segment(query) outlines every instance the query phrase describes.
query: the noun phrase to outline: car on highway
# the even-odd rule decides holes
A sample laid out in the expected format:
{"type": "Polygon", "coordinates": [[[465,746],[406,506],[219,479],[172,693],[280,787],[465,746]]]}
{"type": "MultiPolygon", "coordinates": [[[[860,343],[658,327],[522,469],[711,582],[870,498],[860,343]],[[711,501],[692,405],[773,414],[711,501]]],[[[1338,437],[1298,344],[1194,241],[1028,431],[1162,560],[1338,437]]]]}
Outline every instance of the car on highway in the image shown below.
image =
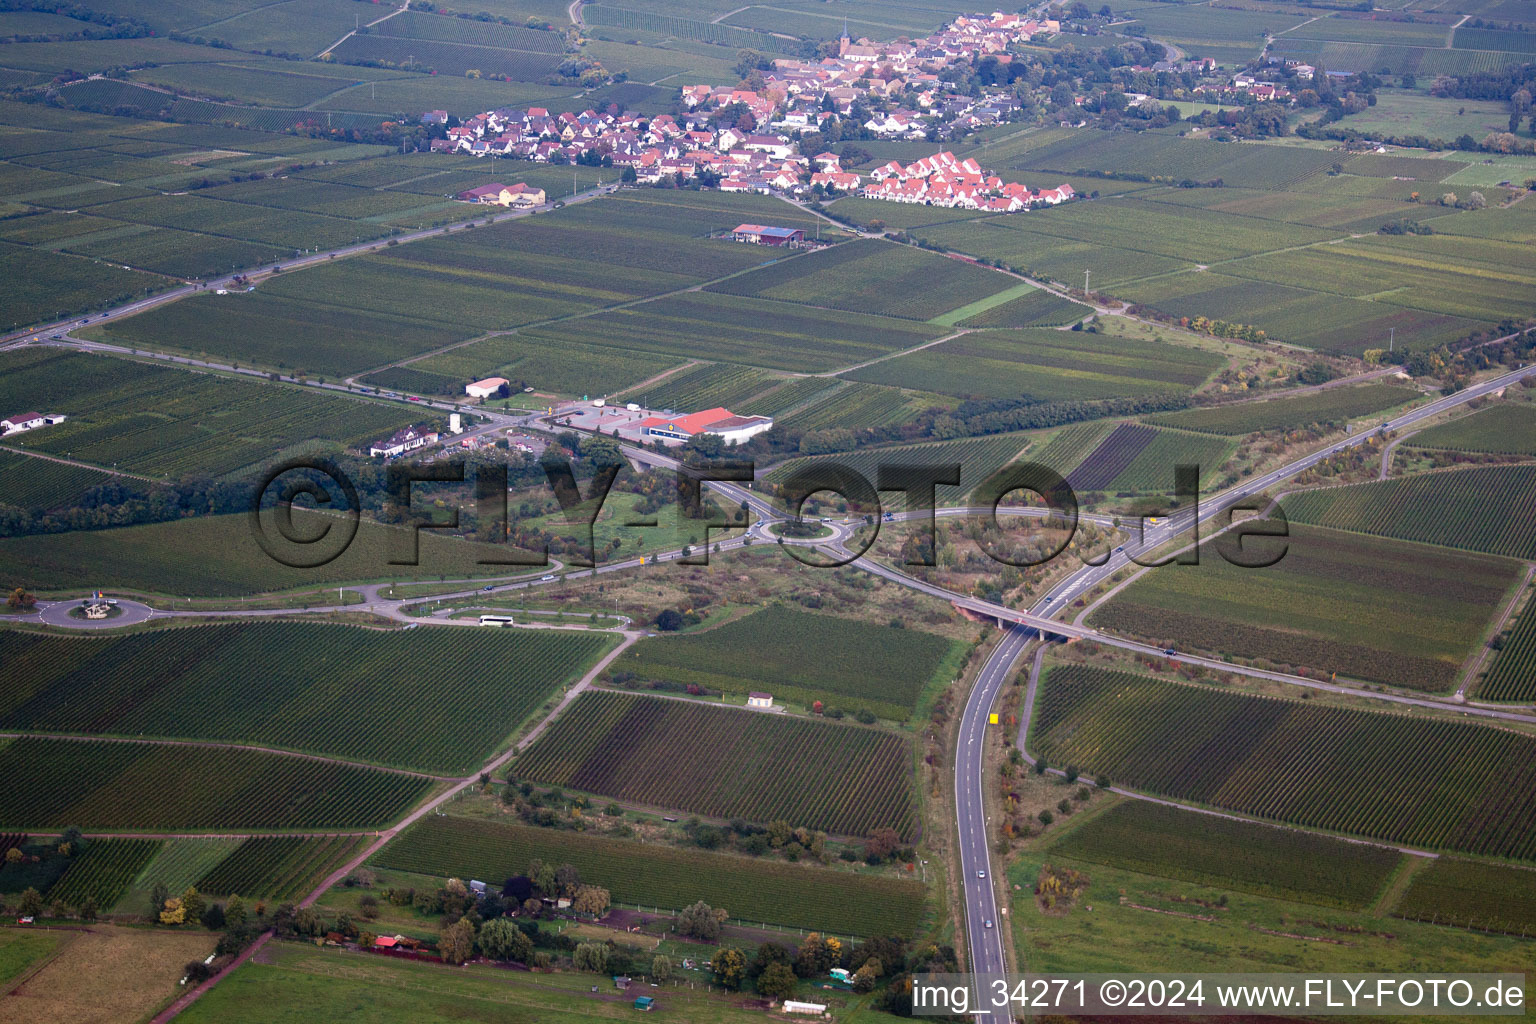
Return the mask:
{"type": "Polygon", "coordinates": [[[548,582],[556,580],[556,576],[552,574],[547,574],[541,577],[541,582],[548,582]]]}
{"type": "Polygon", "coordinates": [[[1174,648],[1168,648],[1163,651],[1164,656],[1170,657],[1174,656],[1176,652],[1174,648]]]}
{"type": "Polygon", "coordinates": [[[484,591],[490,591],[494,590],[494,584],[487,584],[481,589],[484,591]]]}
{"type": "Polygon", "coordinates": [[[977,870],[977,877],[980,879],[986,879],[986,874],[985,870],[977,870]]]}
{"type": "Polygon", "coordinates": [[[990,918],[985,921],[985,926],[987,929],[991,929],[994,927],[993,922],[990,918]]]}

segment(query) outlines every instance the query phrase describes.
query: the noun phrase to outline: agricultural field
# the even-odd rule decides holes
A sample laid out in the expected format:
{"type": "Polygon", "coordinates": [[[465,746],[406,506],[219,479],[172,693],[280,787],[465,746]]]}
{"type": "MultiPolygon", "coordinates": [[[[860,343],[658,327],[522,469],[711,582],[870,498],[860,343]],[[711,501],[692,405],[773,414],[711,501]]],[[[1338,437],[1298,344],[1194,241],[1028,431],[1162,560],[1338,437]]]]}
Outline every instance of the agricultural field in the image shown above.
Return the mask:
{"type": "Polygon", "coordinates": [[[48,892],[49,899],[61,901],[71,907],[78,907],[91,900],[103,911],[111,908],[145,867],[161,850],[164,841],[156,839],[99,838],[89,840],[86,850],[76,858],[64,875],[48,892]]]}
{"type": "Polygon", "coordinates": [[[725,818],[742,818],[766,824],[774,819],[839,835],[863,836],[880,827],[892,827],[906,839],[915,837],[917,826],[909,764],[911,755],[908,739],[885,730],[711,705],[691,701],[611,692],[582,694],[507,770],[520,779],[590,792],[628,802],[725,818]]]}
{"type": "Polygon", "coordinates": [[[1335,159],[1325,151],[1261,144],[1229,144],[1146,133],[1105,132],[1087,128],[1021,154],[1012,165],[1017,170],[1064,174],[1085,172],[1142,174],[1178,182],[1183,180],[1208,181],[1220,178],[1226,187],[1283,189],[1329,167],[1335,159]]]}
{"type": "Polygon", "coordinates": [[[1481,699],[1528,702],[1536,700],[1536,606],[1529,602],[1514,623],[1500,649],[1494,657],[1493,665],[1477,688],[1476,693],[1481,699]]]}
{"type": "Polygon", "coordinates": [[[113,913],[144,915],[149,909],[155,884],[164,884],[169,892],[179,893],[196,883],[245,842],[242,838],[220,837],[216,838],[178,838],[164,841],[159,851],[144,867],[111,909],[113,913]]]}
{"type": "MultiPolygon", "coordinates": [[[[792,409],[781,421],[789,428],[806,432],[825,429],[856,429],[893,425],[911,420],[927,408],[950,408],[954,400],[926,392],[909,392],[894,388],[860,383],[849,383],[832,390],[816,389],[814,398],[792,409]]],[[[825,385],[829,378],[814,378],[825,385]]]]}
{"type": "MultiPolygon", "coordinates": [[[[354,581],[505,576],[528,569],[495,563],[508,557],[506,548],[441,536],[433,530],[420,533],[420,557],[418,566],[391,565],[390,560],[398,535],[394,529],[363,518],[352,544],[338,558],[316,569],[292,569],[273,560],[255,541],[245,514],[227,514],[196,517],[130,527],[5,538],[0,538],[0,576],[42,591],[62,591],[106,587],[177,596],[239,596],[354,581]]],[[[303,525],[306,513],[300,511],[296,521],[303,525]]]]}
{"type": "Polygon", "coordinates": [[[1202,480],[1209,476],[1231,455],[1232,445],[1225,439],[1125,423],[1118,426],[1084,457],[1081,463],[1067,475],[1067,482],[1076,491],[1171,493],[1175,483],[1175,468],[1179,465],[1196,465],[1202,480]]]}
{"type": "Polygon", "coordinates": [[[30,323],[52,319],[61,311],[67,315],[107,308],[170,287],[173,283],[164,277],[97,262],[91,259],[0,242],[0,271],[12,285],[7,290],[6,321],[0,328],[10,331],[30,323]]]}
{"type": "MultiPolygon", "coordinates": [[[[475,45],[371,34],[367,36],[352,36],[333,51],[337,60],[344,62],[377,62],[414,71],[462,77],[474,77],[467,72],[478,71],[486,75],[505,75],[521,81],[540,82],[554,75],[562,59],[559,52],[521,50],[492,45],[475,45]]],[[[548,37],[558,43],[558,37],[545,33],[528,33],[548,37]]]]}
{"type": "Polygon", "coordinates": [[[1419,393],[1406,388],[1383,384],[1367,384],[1359,387],[1342,387],[1291,397],[1283,395],[1260,401],[1249,401],[1159,415],[1147,419],[1148,423],[1204,433],[1233,436],[1262,431],[1302,427],[1311,424],[1342,425],[1355,419],[1383,412],[1419,397],[1419,393]]]}
{"type": "Polygon", "coordinates": [[[856,935],[913,934],[922,918],[923,887],[916,882],[627,841],[577,833],[451,816],[432,816],[418,823],[373,858],[379,868],[464,878],[501,879],[524,873],[532,859],[576,866],[585,881],[608,888],[616,903],[676,910],[701,900],[737,919],[856,935]]]}
{"type": "Polygon", "coordinates": [[[1409,443],[1414,447],[1469,452],[1514,455],[1536,456],[1536,408],[1526,404],[1501,403],[1484,408],[1468,416],[1429,428],[1411,436],[1409,443]]]}
{"type": "MultiPolygon", "coordinates": [[[[1176,641],[1180,648],[1210,651],[1226,658],[1241,657],[1411,689],[1438,692],[1455,689],[1465,661],[1479,646],[1488,624],[1523,574],[1518,564],[1505,559],[1462,553],[1292,524],[1284,556],[1271,567],[1256,569],[1232,565],[1206,542],[1198,566],[1172,566],[1150,570],[1091,615],[1093,625],[1160,643],[1176,641]]],[[[1276,548],[1275,542],[1254,540],[1247,545],[1260,557],[1276,548]]]]}
{"type": "Polygon", "coordinates": [[[1426,921],[1483,931],[1527,935],[1536,934],[1536,873],[1527,868],[1441,857],[1422,868],[1412,877],[1409,887],[1393,909],[1394,916],[1416,921],[1426,921]]]}
{"type": "Polygon", "coordinates": [[[367,835],[318,837],[282,836],[248,838],[242,841],[238,847],[195,883],[199,891],[217,898],[238,894],[245,898],[265,899],[277,903],[300,900],[305,897],[334,870],[346,863],[373,840],[367,835]]]}
{"type": "Polygon", "coordinates": [[[1344,841],[1312,833],[1209,815],[1140,800],[1127,800],[1069,832],[1049,848],[1052,854],[1138,872],[1239,890],[1276,898],[1353,909],[1369,907],[1402,861],[1402,854],[1382,847],[1344,841]]]}
{"type": "Polygon", "coordinates": [[[599,343],[652,354],[723,361],[789,371],[827,372],[928,342],[946,332],[943,328],[869,314],[807,308],[797,304],[721,294],[685,292],[587,317],[521,330],[521,335],[548,343],[599,343]]]}
{"type": "Polygon", "coordinates": [[[47,348],[28,348],[0,354],[0,403],[12,408],[31,408],[69,414],[65,422],[32,431],[13,440],[17,447],[146,474],[172,477],[193,473],[221,476],[263,463],[299,442],[316,441],[332,451],[364,444],[413,421],[401,407],[130,360],[47,348]]]}
{"type": "Polygon", "coordinates": [[[717,406],[733,407],[782,380],[765,371],[736,365],[706,363],[676,373],[632,392],[627,397],[643,401],[647,408],[690,410],[708,409],[717,406]]]}
{"type": "Polygon", "coordinates": [[[777,605],[704,631],[660,638],[641,644],[614,663],[614,671],[631,672],[644,678],[694,684],[740,696],[753,690],[769,689],[777,700],[809,705],[816,701],[850,711],[866,708],[885,718],[904,721],[925,689],[952,676],[959,664],[959,644],[912,628],[899,630],[823,614],[815,614],[777,605]],[[807,648],[839,654],[837,658],[805,659],[807,648]],[[751,651],[751,658],[739,657],[742,651],[751,651]]]}
{"type": "Polygon", "coordinates": [[[6,482],[0,493],[0,505],[23,509],[52,509],[69,504],[89,488],[108,482],[113,477],[101,471],[9,452],[0,452],[0,478],[6,482]]]}
{"type": "Polygon", "coordinates": [[[164,629],[108,638],[48,636],[14,631],[0,632],[0,656],[9,665],[27,668],[0,689],[0,727],[16,730],[218,740],[279,747],[444,773],[465,773],[479,764],[556,688],[572,681],[613,642],[599,633],[565,631],[437,629],[420,632],[382,631],[322,623],[256,622],[164,629]],[[451,687],[415,666],[447,663],[459,657],[479,666],[451,687]],[[251,677],[263,680],[258,692],[240,684],[251,677]]]}
{"type": "Polygon", "coordinates": [[[1014,433],[952,440],[911,446],[867,448],[853,452],[791,460],[768,474],[769,483],[781,484],[801,468],[820,462],[848,467],[861,474],[873,484],[877,482],[879,465],[885,464],[960,465],[960,483],[956,486],[940,484],[936,489],[936,502],[941,505],[961,503],[982,483],[1003,467],[1020,460],[1038,435],[1026,433],[1014,433]]]}
{"type": "Polygon", "coordinates": [[[530,386],[545,394],[606,395],[664,372],[678,364],[676,357],[651,354],[605,344],[562,338],[558,343],[530,336],[526,329],[516,333],[497,335],[367,377],[366,383],[460,396],[466,383],[489,376],[504,376],[517,387],[530,386]],[[399,376],[403,373],[423,375],[421,379],[399,376]]]}
{"type": "Polygon", "coordinates": [[[1107,774],[1120,784],[1153,793],[1305,827],[1352,834],[1384,842],[1519,859],[1536,857],[1536,788],[1530,780],[1536,769],[1530,736],[1464,720],[1433,720],[1392,713],[1325,706],[1298,700],[1244,695],[1088,667],[1056,666],[1047,674],[1032,726],[1032,750],[1055,764],[1076,764],[1086,774],[1107,774]],[[1447,765],[1479,765],[1476,772],[1448,772],[1447,765]]]}
{"type": "Polygon", "coordinates": [[[959,326],[974,328],[1018,328],[1067,326],[1091,312],[1091,308],[1038,289],[1032,290],[977,312],[959,321],[959,326]]]}
{"type": "Polygon", "coordinates": [[[852,380],[906,387],[918,387],[962,398],[1021,398],[1034,401],[1090,400],[1183,391],[1198,387],[1225,362],[1220,356],[1200,349],[1101,336],[1093,333],[1035,329],[970,333],[950,341],[844,374],[852,380]]]}
{"type": "Polygon", "coordinates": [[[1282,502],[1283,511],[1293,521],[1524,559],[1536,559],[1536,518],[1516,514],[1515,510],[1531,508],[1536,500],[1536,466],[1473,468],[1290,494],[1282,502]]]}
{"type": "Polygon", "coordinates": [[[1008,288],[1017,282],[988,269],[916,249],[873,239],[860,239],[711,285],[711,292],[774,299],[840,310],[927,321],[1008,288]]]}
{"type": "Polygon", "coordinates": [[[397,816],[426,792],[428,780],[408,775],[289,756],[207,746],[22,737],[0,749],[0,770],[13,783],[0,793],[0,821],[12,827],[54,829],[75,825],[88,830],[205,830],[303,828],[377,828],[397,816]]]}

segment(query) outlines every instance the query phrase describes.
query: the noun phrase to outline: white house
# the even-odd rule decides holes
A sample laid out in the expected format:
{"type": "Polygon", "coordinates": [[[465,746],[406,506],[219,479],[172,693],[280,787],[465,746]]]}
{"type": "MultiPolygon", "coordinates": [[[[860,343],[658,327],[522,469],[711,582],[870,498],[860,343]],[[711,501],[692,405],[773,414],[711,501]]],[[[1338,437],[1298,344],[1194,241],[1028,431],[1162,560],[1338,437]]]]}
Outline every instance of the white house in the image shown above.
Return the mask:
{"type": "Polygon", "coordinates": [[[438,432],[412,427],[403,428],[388,438],[373,443],[368,451],[371,456],[395,457],[408,451],[436,443],[439,438],[438,432]]]}
{"type": "Polygon", "coordinates": [[[45,419],[41,414],[34,412],[28,412],[0,420],[0,434],[7,435],[14,433],[34,429],[45,424],[45,419]]]}
{"type": "Polygon", "coordinates": [[[466,385],[465,392],[469,397],[484,398],[496,395],[501,387],[509,385],[509,381],[502,377],[491,377],[466,385]]]}
{"type": "Polygon", "coordinates": [[[758,708],[773,708],[773,698],[771,694],[764,692],[760,692],[755,691],[749,693],[747,703],[749,707],[758,708]]]}

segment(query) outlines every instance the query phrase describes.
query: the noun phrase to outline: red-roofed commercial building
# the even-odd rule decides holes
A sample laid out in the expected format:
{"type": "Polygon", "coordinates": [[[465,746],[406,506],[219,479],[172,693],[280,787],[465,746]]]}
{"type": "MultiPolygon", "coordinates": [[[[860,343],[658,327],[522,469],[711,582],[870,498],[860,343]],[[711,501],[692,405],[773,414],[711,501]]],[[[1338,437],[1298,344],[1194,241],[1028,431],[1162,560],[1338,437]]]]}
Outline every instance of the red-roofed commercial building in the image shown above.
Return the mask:
{"type": "Polygon", "coordinates": [[[742,224],[733,229],[732,235],[735,240],[749,243],[782,246],[802,243],[804,239],[803,230],[801,229],[753,224],[742,224]]]}
{"type": "Polygon", "coordinates": [[[772,417],[756,416],[739,416],[722,407],[711,409],[679,417],[650,417],[639,424],[647,435],[685,441],[697,435],[706,433],[719,435],[728,444],[737,444],[773,427],[772,417]]]}

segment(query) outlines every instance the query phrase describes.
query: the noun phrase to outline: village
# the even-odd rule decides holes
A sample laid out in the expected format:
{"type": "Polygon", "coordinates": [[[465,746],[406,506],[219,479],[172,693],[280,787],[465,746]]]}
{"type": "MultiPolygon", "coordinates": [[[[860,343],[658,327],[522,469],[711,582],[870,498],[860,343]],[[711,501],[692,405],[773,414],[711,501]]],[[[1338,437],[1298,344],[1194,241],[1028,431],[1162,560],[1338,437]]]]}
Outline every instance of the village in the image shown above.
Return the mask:
{"type": "MultiPolygon", "coordinates": [[[[816,131],[830,119],[850,117],[865,103],[916,92],[916,106],[869,115],[862,126],[878,138],[919,140],[932,137],[931,117],[946,112],[961,127],[976,128],[1004,121],[1017,103],[1005,95],[973,97],[953,93],[941,75],[953,62],[989,55],[1007,63],[1010,45],[1061,30],[1058,20],[1039,21],[1017,14],[996,13],[989,16],[962,16],[936,35],[914,41],[875,44],[841,37],[838,56],[812,61],[777,58],[738,87],[686,86],[680,96],[689,114],[647,116],[618,110],[551,113],[547,108],[499,109],[480,113],[446,129],[446,137],[431,142],[433,152],[521,158],[540,163],[595,163],[616,168],[622,181],[652,185],[668,178],[700,181],[724,191],[769,194],[854,194],[880,200],[1008,213],[1063,202],[1074,197],[1070,184],[1036,191],[986,172],[975,159],[960,159],[948,150],[904,166],[894,160],[864,175],[849,171],[835,152],[802,153],[792,135],[816,131]]],[[[521,184],[509,188],[497,183],[457,194],[459,200],[508,206],[541,205],[544,192],[521,184]]],[[[425,125],[447,125],[449,113],[436,109],[421,116],[425,125]]]]}

